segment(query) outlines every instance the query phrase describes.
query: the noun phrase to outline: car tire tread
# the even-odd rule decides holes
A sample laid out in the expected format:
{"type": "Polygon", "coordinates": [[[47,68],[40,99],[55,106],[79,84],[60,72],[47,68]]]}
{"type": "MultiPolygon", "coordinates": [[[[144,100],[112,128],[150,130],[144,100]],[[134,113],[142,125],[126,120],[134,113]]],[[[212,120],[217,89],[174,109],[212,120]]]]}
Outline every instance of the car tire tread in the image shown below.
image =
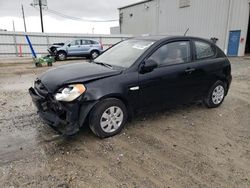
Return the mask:
{"type": "Polygon", "coordinates": [[[105,138],[113,136],[120,133],[122,129],[127,121],[127,117],[128,117],[127,113],[127,109],[123,102],[121,100],[113,98],[108,98],[110,99],[105,99],[96,104],[94,108],[91,110],[89,118],[89,126],[93,133],[100,138],[105,138]],[[121,108],[123,112],[124,118],[121,126],[115,131],[111,133],[107,133],[102,130],[100,126],[100,120],[101,116],[105,110],[111,106],[114,105],[115,105],[121,108]]]}
{"type": "Polygon", "coordinates": [[[220,80],[219,80],[215,82],[209,90],[208,95],[204,98],[203,102],[207,108],[215,108],[220,106],[223,102],[225,98],[227,90],[227,84],[224,82],[220,80]],[[219,85],[223,86],[224,90],[224,96],[222,100],[219,104],[214,104],[212,100],[212,94],[214,90],[218,85],[219,87],[219,85]]]}

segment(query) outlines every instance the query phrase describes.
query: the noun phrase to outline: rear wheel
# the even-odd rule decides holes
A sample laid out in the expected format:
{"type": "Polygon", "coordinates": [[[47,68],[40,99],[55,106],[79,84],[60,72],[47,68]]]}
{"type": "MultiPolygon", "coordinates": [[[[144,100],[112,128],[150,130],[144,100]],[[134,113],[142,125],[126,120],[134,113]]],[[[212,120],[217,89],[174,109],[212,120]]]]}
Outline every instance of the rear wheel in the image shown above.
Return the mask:
{"type": "Polygon", "coordinates": [[[99,56],[99,52],[96,50],[95,50],[91,52],[90,55],[91,59],[94,59],[98,57],[99,56]]]}
{"type": "Polygon", "coordinates": [[[121,131],[125,124],[127,120],[127,111],[126,107],[123,103],[123,102],[117,99],[105,99],[97,104],[92,111],[90,115],[90,127],[94,134],[101,138],[104,138],[113,136],[117,134],[121,131]]]}
{"type": "Polygon", "coordinates": [[[217,81],[210,89],[208,95],[204,100],[205,105],[209,108],[214,108],[219,106],[223,103],[226,93],[226,85],[225,83],[221,81],[217,81]]]}
{"type": "Polygon", "coordinates": [[[66,60],[67,56],[65,52],[59,51],[57,55],[57,59],[61,61],[66,60]]]}

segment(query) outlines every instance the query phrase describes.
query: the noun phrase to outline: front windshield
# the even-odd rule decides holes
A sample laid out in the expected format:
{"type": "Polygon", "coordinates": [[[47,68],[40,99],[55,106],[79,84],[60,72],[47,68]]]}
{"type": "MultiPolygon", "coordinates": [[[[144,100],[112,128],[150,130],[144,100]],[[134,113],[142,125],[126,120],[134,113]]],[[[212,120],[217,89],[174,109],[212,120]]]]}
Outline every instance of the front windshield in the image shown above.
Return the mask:
{"type": "Polygon", "coordinates": [[[73,41],[71,40],[67,40],[67,41],[63,43],[66,45],[67,45],[71,43],[73,41]]]}
{"type": "Polygon", "coordinates": [[[101,63],[109,64],[110,65],[119,67],[128,68],[150,47],[154,42],[153,41],[130,39],[132,40],[127,40],[120,43],[116,45],[95,59],[94,62],[101,63]]]}

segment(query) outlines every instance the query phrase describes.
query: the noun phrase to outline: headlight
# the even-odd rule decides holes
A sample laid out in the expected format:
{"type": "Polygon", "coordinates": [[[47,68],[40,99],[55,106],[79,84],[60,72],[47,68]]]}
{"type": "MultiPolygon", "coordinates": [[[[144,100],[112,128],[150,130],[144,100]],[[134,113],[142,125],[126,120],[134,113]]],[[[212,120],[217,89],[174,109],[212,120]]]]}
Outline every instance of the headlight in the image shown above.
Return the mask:
{"type": "Polygon", "coordinates": [[[61,101],[70,102],[74,100],[84,93],[86,90],[85,86],[81,84],[72,84],[74,85],[70,85],[62,89],[62,90],[55,94],[55,99],[59,101],[61,101]]]}

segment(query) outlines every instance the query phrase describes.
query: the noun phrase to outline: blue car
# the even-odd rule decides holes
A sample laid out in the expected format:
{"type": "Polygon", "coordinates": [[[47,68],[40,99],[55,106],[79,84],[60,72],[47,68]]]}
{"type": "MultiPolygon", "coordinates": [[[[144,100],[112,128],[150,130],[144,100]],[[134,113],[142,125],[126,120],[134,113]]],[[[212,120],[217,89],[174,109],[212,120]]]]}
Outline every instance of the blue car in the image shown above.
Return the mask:
{"type": "Polygon", "coordinates": [[[48,50],[50,54],[54,56],[59,60],[63,61],[64,60],[68,58],[66,57],[87,57],[93,59],[94,59],[99,56],[102,52],[103,51],[103,47],[101,43],[97,41],[89,39],[76,39],[76,40],[65,42],[67,43],[56,43],[51,46],[50,46],[48,50]]]}

